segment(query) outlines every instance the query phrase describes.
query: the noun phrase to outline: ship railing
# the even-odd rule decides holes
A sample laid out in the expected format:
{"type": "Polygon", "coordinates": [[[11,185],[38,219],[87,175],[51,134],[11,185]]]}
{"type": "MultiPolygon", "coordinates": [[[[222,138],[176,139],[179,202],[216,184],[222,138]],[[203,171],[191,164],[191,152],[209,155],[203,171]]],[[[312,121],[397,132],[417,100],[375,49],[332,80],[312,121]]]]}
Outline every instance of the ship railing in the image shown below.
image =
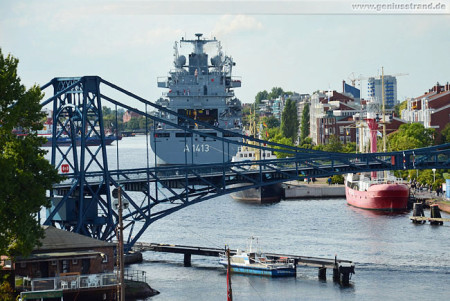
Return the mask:
{"type": "Polygon", "coordinates": [[[124,274],[124,279],[132,281],[142,282],[146,282],[146,271],[141,270],[129,269],[125,269],[124,274]]]}
{"type": "Polygon", "coordinates": [[[168,88],[169,86],[169,81],[167,77],[158,77],[157,80],[157,86],[160,88],[168,88]]]}
{"type": "Polygon", "coordinates": [[[372,185],[377,184],[402,184],[406,183],[402,178],[398,178],[394,176],[389,176],[386,178],[379,178],[370,180],[370,184],[372,185]]]}
{"type": "Polygon", "coordinates": [[[233,76],[231,79],[231,87],[241,87],[242,80],[240,79],[243,79],[239,76],[233,76]]]}

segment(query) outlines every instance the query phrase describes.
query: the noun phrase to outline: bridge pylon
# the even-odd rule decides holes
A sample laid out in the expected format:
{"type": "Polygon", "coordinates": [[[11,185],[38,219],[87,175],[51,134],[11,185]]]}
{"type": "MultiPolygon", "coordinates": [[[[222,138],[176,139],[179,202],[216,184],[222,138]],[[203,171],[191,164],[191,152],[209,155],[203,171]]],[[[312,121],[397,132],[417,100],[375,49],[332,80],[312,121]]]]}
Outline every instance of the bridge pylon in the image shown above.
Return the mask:
{"type": "Polygon", "coordinates": [[[96,76],[88,76],[79,78],[55,78],[50,83],[54,90],[54,96],[44,103],[52,105],[52,113],[53,125],[52,129],[51,164],[66,174],[71,183],[70,188],[64,192],[54,188],[50,193],[51,204],[44,224],[58,226],[63,229],[104,240],[113,235],[117,218],[117,214],[112,210],[110,189],[111,179],[108,171],[108,167],[100,91],[100,78],[96,76]],[[86,180],[85,173],[95,171],[99,180],[93,185],[86,180]]]}

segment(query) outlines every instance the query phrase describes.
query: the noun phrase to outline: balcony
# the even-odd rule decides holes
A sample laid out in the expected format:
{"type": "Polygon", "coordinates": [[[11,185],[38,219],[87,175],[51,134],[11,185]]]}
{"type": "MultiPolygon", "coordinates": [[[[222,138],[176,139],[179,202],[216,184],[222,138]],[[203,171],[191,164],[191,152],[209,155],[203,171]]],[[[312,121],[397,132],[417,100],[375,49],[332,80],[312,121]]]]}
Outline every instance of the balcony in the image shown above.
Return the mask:
{"type": "MultiPolygon", "coordinates": [[[[118,284],[116,273],[104,273],[100,274],[78,275],[70,275],[46,278],[36,278],[27,281],[26,277],[18,280],[16,277],[16,285],[19,290],[34,292],[45,291],[54,291],[77,290],[96,288],[101,288],[115,286],[118,284]]],[[[23,293],[27,295],[27,292],[23,293]]]]}

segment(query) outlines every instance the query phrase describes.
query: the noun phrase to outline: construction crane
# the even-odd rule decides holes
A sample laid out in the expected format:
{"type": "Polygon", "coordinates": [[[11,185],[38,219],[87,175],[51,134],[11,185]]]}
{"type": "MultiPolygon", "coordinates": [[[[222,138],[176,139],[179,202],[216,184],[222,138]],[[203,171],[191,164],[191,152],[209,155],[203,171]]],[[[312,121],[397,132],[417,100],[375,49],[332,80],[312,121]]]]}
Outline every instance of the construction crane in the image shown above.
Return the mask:
{"type": "MultiPolygon", "coordinates": [[[[348,77],[348,78],[351,82],[353,87],[356,87],[356,85],[355,85],[357,81],[359,82],[363,80],[367,80],[370,78],[382,79],[380,78],[382,77],[381,75],[373,76],[368,77],[361,74],[358,76],[357,77],[353,71],[348,77]]],[[[391,76],[396,77],[409,75],[409,73],[395,73],[397,74],[385,75],[383,76],[391,76]]]]}
{"type": "Polygon", "coordinates": [[[353,71],[348,77],[348,78],[351,82],[353,87],[356,87],[356,81],[360,82],[362,80],[366,80],[370,77],[366,77],[361,74],[360,75],[356,77],[355,73],[353,71]]]}

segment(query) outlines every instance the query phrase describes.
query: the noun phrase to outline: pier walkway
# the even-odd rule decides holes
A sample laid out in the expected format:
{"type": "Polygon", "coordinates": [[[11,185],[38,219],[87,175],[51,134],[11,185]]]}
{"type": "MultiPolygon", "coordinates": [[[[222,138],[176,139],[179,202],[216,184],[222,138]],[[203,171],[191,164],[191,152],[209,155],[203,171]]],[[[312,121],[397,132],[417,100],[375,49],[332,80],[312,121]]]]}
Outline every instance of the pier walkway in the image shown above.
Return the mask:
{"type": "MultiPolygon", "coordinates": [[[[333,269],[333,280],[343,285],[349,285],[350,274],[354,274],[355,265],[352,261],[333,258],[334,259],[294,255],[271,253],[266,252],[265,255],[269,258],[275,260],[282,258],[286,258],[294,260],[296,266],[316,267],[319,268],[318,273],[319,279],[326,279],[326,269],[328,268],[333,269]]],[[[167,244],[153,243],[137,242],[134,246],[134,251],[148,251],[172,253],[184,254],[184,266],[191,266],[191,256],[194,255],[218,257],[225,252],[225,249],[219,248],[192,246],[167,244]]],[[[230,249],[230,254],[235,255],[238,251],[235,249],[230,249]]]]}

